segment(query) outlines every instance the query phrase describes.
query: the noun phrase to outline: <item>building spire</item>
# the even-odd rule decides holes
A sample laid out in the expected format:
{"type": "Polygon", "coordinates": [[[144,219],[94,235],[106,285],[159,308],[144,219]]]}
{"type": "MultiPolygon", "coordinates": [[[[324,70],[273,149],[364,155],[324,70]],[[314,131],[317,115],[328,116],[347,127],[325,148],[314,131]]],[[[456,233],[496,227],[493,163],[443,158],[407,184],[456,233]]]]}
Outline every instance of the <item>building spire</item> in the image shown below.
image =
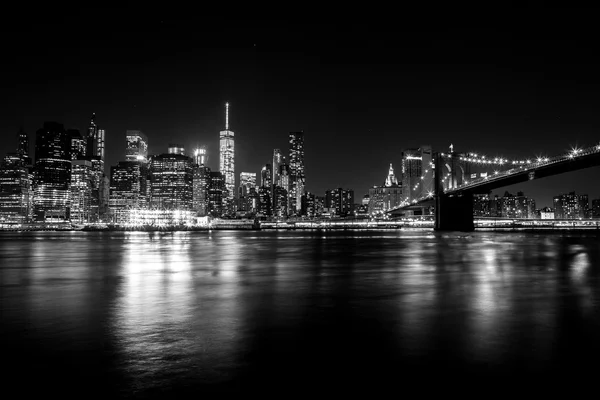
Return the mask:
{"type": "Polygon", "coordinates": [[[229,104],[227,101],[226,106],[226,119],[225,130],[229,130],[229,104]]]}

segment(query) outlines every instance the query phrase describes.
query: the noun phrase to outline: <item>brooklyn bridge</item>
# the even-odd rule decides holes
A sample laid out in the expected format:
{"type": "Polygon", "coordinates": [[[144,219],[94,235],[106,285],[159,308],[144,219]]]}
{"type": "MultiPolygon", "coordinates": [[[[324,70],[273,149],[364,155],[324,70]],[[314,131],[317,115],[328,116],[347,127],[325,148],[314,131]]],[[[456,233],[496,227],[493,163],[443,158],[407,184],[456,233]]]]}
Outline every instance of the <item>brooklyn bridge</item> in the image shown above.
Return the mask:
{"type": "Polygon", "coordinates": [[[473,208],[473,195],[484,194],[498,188],[600,165],[600,145],[587,148],[575,148],[566,153],[550,157],[538,157],[534,159],[510,160],[503,158],[492,158],[476,153],[455,153],[451,145],[449,153],[433,152],[429,165],[423,165],[422,185],[427,185],[427,189],[421,191],[424,195],[411,201],[406,201],[394,208],[387,211],[389,215],[398,216],[417,211],[424,213],[432,212],[435,216],[435,229],[443,231],[474,231],[473,208]]]}

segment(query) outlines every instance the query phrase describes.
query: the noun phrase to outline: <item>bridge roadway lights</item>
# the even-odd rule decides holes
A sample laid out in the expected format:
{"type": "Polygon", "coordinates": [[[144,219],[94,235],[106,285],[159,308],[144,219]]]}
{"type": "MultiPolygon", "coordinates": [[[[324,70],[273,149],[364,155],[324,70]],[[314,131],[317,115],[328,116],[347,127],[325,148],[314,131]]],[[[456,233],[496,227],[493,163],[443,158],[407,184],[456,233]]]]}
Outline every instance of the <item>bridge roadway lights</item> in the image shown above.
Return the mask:
{"type": "Polygon", "coordinates": [[[462,231],[467,232],[474,231],[473,206],[473,194],[469,192],[465,192],[457,195],[446,195],[442,194],[437,196],[435,211],[435,231],[462,231]]]}

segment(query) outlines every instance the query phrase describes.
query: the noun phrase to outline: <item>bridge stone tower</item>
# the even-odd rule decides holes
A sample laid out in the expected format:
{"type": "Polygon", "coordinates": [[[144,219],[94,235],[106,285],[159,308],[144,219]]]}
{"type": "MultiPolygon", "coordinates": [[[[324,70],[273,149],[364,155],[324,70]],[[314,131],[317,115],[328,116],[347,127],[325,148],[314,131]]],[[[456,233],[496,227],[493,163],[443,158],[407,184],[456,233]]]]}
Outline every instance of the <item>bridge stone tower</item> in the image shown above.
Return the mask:
{"type": "MultiPolygon", "coordinates": [[[[473,208],[473,194],[470,192],[463,192],[453,195],[448,195],[444,193],[444,179],[448,174],[446,173],[448,163],[446,157],[439,153],[434,153],[434,184],[435,206],[435,230],[440,231],[474,231],[473,208]]],[[[450,179],[446,181],[455,182],[461,177],[456,175],[459,168],[453,168],[450,172],[450,179]]],[[[456,159],[451,154],[451,160],[456,159]]]]}

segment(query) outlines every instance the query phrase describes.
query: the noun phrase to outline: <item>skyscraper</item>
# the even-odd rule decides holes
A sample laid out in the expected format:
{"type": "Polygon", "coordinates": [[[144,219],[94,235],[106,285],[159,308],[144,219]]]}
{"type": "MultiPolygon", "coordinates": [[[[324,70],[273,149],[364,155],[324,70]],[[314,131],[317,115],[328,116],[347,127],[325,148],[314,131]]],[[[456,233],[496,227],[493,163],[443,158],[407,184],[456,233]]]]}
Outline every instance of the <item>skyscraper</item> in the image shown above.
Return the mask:
{"type": "Polygon", "coordinates": [[[402,192],[403,194],[403,188],[398,183],[392,164],[390,164],[388,174],[383,185],[381,186],[375,186],[369,189],[368,199],[368,214],[376,214],[380,215],[386,211],[400,205],[403,199],[402,192]]]}
{"type": "Polygon", "coordinates": [[[36,134],[35,152],[34,209],[36,221],[68,221],[70,217],[70,204],[71,164],[70,149],[71,143],[63,125],[56,122],[45,122],[43,128],[39,129],[36,134]]]}
{"type": "Polygon", "coordinates": [[[211,180],[211,172],[210,168],[202,164],[194,166],[193,189],[193,208],[197,213],[198,216],[205,216],[208,212],[208,198],[211,180]]]}
{"type": "Polygon", "coordinates": [[[71,157],[72,160],[80,160],[85,158],[86,154],[87,147],[85,138],[81,134],[79,130],[75,129],[68,129],[67,133],[70,139],[71,145],[70,147],[71,157]]]}
{"type": "Polygon", "coordinates": [[[146,208],[147,204],[147,181],[148,171],[147,162],[140,160],[133,161],[121,161],[115,166],[111,166],[110,179],[110,183],[109,204],[112,215],[112,220],[116,223],[120,223],[129,222],[131,215],[131,210],[146,208]]]}
{"type": "Polygon", "coordinates": [[[208,155],[206,147],[204,145],[199,147],[194,150],[194,155],[195,161],[194,159],[195,164],[200,166],[205,165],[207,164],[208,156],[208,155]]]}
{"type": "Polygon", "coordinates": [[[70,217],[71,221],[80,224],[82,224],[90,222],[90,218],[91,206],[93,173],[91,161],[79,158],[72,159],[71,186],[71,206],[70,217]]]}
{"type": "Polygon", "coordinates": [[[289,156],[290,178],[290,188],[288,194],[290,198],[290,206],[289,215],[301,215],[301,199],[305,189],[305,176],[304,153],[304,135],[303,130],[299,132],[290,132],[289,137],[289,156]]]}
{"type": "Polygon", "coordinates": [[[281,149],[274,149],[273,154],[272,173],[273,171],[272,184],[275,186],[279,186],[279,176],[280,170],[279,172],[280,165],[284,160],[283,161],[283,156],[280,150],[281,149]]]}
{"type": "Polygon", "coordinates": [[[104,158],[105,154],[104,149],[104,143],[105,131],[97,126],[95,113],[93,112],[88,129],[87,141],[86,158],[91,161],[93,173],[92,190],[91,213],[90,213],[92,222],[98,221],[101,217],[107,204],[104,204],[102,195],[104,182],[104,158]]]}
{"type": "Polygon", "coordinates": [[[192,210],[193,202],[193,159],[182,154],[169,152],[168,154],[163,154],[151,157],[149,170],[151,186],[151,206],[158,209],[169,210],[192,210]]]}
{"type": "Polygon", "coordinates": [[[223,174],[225,182],[225,187],[227,191],[224,202],[227,206],[227,212],[232,213],[233,197],[235,193],[235,153],[234,132],[229,130],[229,103],[226,103],[226,107],[225,130],[220,132],[220,156],[219,171],[223,174]]]}
{"type": "Polygon", "coordinates": [[[138,130],[126,130],[126,161],[132,161],[147,160],[148,154],[148,138],[142,131],[138,130]]]}
{"type": "Polygon", "coordinates": [[[21,128],[17,134],[18,140],[17,153],[22,157],[25,164],[30,166],[32,163],[31,156],[30,158],[29,139],[27,133],[21,128]]]}
{"type": "Polygon", "coordinates": [[[272,190],[272,169],[271,164],[266,164],[262,167],[261,174],[261,187],[265,187],[270,190],[272,190]]]}
{"type": "Polygon", "coordinates": [[[240,174],[240,182],[238,190],[238,211],[246,212],[246,213],[255,211],[256,204],[254,204],[256,192],[256,173],[242,172],[240,174]]]}

